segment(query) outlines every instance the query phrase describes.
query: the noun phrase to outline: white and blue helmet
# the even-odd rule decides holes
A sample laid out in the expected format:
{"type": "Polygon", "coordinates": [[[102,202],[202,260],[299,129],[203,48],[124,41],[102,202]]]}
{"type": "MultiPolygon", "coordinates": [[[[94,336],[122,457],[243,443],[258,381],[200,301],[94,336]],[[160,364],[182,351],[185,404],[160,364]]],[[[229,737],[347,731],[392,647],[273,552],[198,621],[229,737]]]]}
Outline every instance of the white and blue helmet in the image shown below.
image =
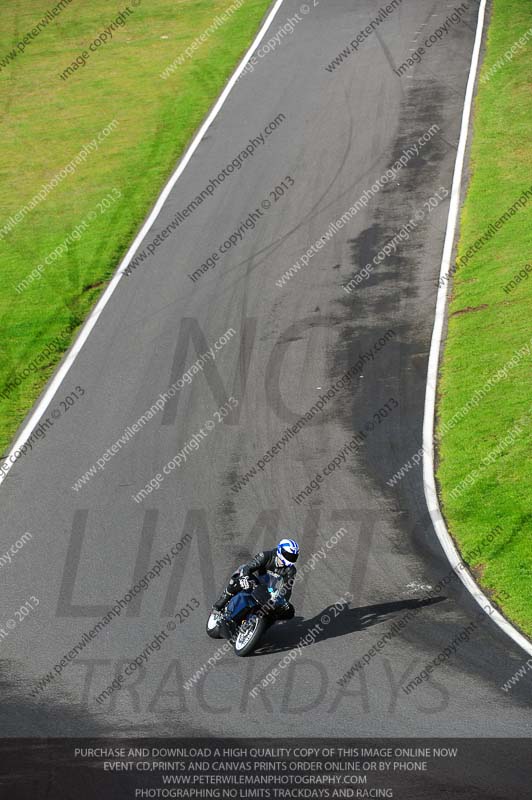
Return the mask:
{"type": "Polygon", "coordinates": [[[299,546],[295,540],[286,538],[286,539],[281,540],[277,546],[277,556],[284,566],[291,566],[297,561],[299,553],[299,546]]]}

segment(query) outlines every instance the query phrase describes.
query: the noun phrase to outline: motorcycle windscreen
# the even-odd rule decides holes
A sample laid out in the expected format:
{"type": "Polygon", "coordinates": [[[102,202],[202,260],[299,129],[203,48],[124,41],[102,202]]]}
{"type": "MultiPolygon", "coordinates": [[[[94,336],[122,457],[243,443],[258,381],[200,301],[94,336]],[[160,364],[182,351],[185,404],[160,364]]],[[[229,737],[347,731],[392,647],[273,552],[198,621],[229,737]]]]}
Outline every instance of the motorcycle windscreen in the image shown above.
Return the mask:
{"type": "Polygon", "coordinates": [[[233,619],[240,617],[247,612],[248,609],[256,605],[256,603],[252,597],[247,593],[241,592],[236,595],[227,603],[226,610],[232,620],[233,619]]]}
{"type": "Polygon", "coordinates": [[[261,602],[268,601],[271,605],[272,601],[274,605],[281,605],[285,603],[284,595],[282,591],[285,582],[276,574],[268,571],[266,574],[259,577],[259,581],[262,587],[263,587],[267,590],[268,595],[265,599],[261,598],[261,602]]]}

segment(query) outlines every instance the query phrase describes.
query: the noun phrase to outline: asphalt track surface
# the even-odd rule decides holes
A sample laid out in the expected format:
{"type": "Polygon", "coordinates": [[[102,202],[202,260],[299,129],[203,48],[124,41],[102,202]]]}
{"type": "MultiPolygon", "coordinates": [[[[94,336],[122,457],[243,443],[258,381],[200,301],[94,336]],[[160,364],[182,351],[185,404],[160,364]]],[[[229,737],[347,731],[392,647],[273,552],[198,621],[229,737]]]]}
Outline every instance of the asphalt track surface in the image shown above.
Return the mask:
{"type": "MultiPolygon", "coordinates": [[[[28,597],[37,597],[40,605],[2,639],[2,736],[302,736],[528,736],[530,680],[526,677],[508,694],[499,689],[527,657],[488,620],[410,695],[401,688],[477,617],[479,608],[455,581],[431,603],[417,603],[450,572],[426,510],[420,465],[392,489],[385,482],[421,445],[425,379],[448,204],[448,197],[349,296],[342,288],[441,187],[450,188],[478,9],[472,0],[462,20],[400,79],[392,70],[453,11],[453,3],[408,0],[333,73],[324,68],[378,12],[378,3],[313,0],[290,36],[238,82],[168,199],[143,247],[254,138],[282,113],[285,118],[259,148],[118,287],[53,402],[52,408],[79,385],[86,393],[12,470],[2,487],[2,539],[9,544],[27,530],[34,536],[2,572],[4,618],[11,618],[28,597]],[[295,590],[296,620],[274,627],[255,656],[239,660],[230,652],[190,691],[182,686],[218,648],[203,631],[209,607],[234,566],[287,533],[301,541],[301,566],[342,526],[348,532],[295,590]],[[173,563],[35,699],[28,694],[117,599],[188,531],[191,539],[173,563]],[[71,486],[190,365],[231,327],[237,332],[216,357],[79,492],[71,486]],[[230,488],[318,398],[390,329],[395,333],[342,391],[240,492],[230,488]],[[281,289],[274,282],[411,146],[436,124],[439,132],[281,289]],[[140,504],[131,499],[233,395],[239,408],[212,429],[196,451],[140,504]],[[392,397],[397,405],[338,470],[299,505],[292,499],[392,397]],[[200,603],[118,693],[99,705],[95,698],[194,597],[200,603]],[[189,277],[287,176],[294,182],[239,243],[195,283],[189,277]],[[412,608],[419,608],[414,620],[342,688],[336,681],[412,608]],[[324,630],[267,688],[252,698],[249,691],[319,622],[324,630]],[[353,600],[335,617],[330,605],[349,592],[353,600]]],[[[298,12],[299,3],[286,0],[271,26],[272,33],[298,12]]]]}

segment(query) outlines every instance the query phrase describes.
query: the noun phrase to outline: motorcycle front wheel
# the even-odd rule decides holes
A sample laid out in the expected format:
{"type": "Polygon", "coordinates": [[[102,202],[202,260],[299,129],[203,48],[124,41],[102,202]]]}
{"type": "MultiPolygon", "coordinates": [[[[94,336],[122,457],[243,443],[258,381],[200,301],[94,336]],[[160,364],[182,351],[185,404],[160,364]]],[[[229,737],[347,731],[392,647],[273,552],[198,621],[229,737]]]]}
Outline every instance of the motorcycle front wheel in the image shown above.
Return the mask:
{"type": "Polygon", "coordinates": [[[267,621],[262,617],[253,615],[244,620],[239,627],[237,635],[233,643],[235,655],[242,657],[246,656],[254,650],[258,644],[260,639],[268,626],[267,621]]]}

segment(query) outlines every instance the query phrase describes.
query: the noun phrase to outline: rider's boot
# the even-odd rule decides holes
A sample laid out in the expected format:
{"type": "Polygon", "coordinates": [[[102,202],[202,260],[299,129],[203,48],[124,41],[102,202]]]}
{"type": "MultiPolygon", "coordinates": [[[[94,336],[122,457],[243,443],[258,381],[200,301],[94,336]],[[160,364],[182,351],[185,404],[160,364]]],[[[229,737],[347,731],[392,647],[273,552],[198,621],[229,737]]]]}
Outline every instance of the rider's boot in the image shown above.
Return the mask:
{"type": "Polygon", "coordinates": [[[225,589],[224,590],[218,599],[213,605],[213,611],[222,612],[225,606],[229,600],[233,595],[225,589]]]}

